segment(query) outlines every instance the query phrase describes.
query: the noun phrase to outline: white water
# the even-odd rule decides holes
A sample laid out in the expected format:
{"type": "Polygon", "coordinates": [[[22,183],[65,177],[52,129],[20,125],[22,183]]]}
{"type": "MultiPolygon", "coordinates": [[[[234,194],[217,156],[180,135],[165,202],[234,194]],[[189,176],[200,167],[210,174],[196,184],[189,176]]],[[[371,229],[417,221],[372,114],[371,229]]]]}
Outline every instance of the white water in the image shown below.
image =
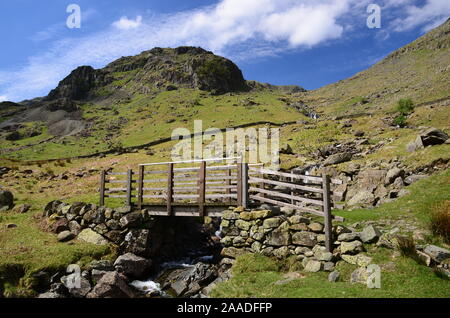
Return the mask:
{"type": "MultiPolygon", "coordinates": [[[[175,261],[171,261],[160,264],[160,271],[158,274],[151,277],[147,281],[142,281],[136,280],[130,283],[130,285],[143,292],[147,294],[151,294],[156,293],[164,297],[168,296],[161,289],[161,284],[155,282],[154,279],[160,276],[161,273],[169,269],[178,268],[185,268],[193,266],[194,259],[186,257],[175,261]]],[[[213,255],[203,256],[194,260],[197,262],[209,262],[213,260],[213,255]]]]}
{"type": "Polygon", "coordinates": [[[161,294],[162,292],[160,284],[155,282],[151,280],[145,281],[140,281],[136,280],[132,282],[131,281],[130,285],[143,292],[149,294],[156,293],[161,294]]]}

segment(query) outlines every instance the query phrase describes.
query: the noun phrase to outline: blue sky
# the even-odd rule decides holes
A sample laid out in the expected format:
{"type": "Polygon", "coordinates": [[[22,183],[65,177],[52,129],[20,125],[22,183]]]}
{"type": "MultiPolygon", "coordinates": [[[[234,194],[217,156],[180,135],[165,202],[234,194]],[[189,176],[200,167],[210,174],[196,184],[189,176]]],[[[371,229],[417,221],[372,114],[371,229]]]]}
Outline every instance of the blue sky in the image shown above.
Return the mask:
{"type": "Polygon", "coordinates": [[[295,84],[312,89],[344,79],[370,66],[394,50],[410,42],[446,20],[450,15],[450,0],[210,0],[169,0],[163,1],[145,0],[39,0],[16,0],[0,2],[0,36],[2,43],[0,54],[0,100],[18,101],[45,95],[76,67],[80,65],[90,65],[99,68],[122,56],[133,55],[156,46],[165,47],[175,47],[181,45],[201,46],[236,62],[243,72],[246,79],[277,84],[295,84]],[[65,10],[69,4],[77,4],[81,9],[81,28],[69,29],[65,23],[69,15],[65,10]],[[367,8],[372,2],[381,8],[381,29],[371,29],[367,27],[367,8]]]}

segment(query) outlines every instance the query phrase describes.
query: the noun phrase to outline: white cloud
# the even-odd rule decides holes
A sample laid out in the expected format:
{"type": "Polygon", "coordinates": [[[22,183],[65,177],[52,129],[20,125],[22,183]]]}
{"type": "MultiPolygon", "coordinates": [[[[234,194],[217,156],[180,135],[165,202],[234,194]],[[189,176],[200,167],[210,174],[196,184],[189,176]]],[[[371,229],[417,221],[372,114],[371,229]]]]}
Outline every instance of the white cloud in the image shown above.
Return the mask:
{"type": "Polygon", "coordinates": [[[0,95],[0,102],[7,101],[8,100],[6,95],[0,95]]]}
{"type": "Polygon", "coordinates": [[[128,19],[126,16],[122,17],[117,21],[115,21],[112,25],[117,28],[123,30],[133,29],[138,27],[142,25],[142,16],[138,15],[135,20],[131,19],[128,19]]]}
{"type": "Polygon", "coordinates": [[[421,7],[414,5],[409,5],[405,7],[406,17],[402,18],[398,18],[393,21],[391,25],[392,25],[395,31],[400,32],[407,31],[415,28],[419,26],[423,26],[422,29],[423,31],[427,31],[437,26],[445,21],[450,15],[450,1],[444,0],[427,0],[425,4],[421,7]]]}
{"type": "Polygon", "coordinates": [[[282,51],[302,46],[310,47],[341,36],[344,28],[337,20],[344,15],[357,0],[222,0],[218,4],[194,10],[172,14],[147,17],[137,16],[134,20],[123,17],[113,23],[111,27],[74,41],[70,39],[55,41],[46,53],[30,57],[25,66],[12,72],[5,72],[9,82],[3,83],[0,78],[0,92],[15,100],[45,95],[65,76],[78,65],[91,65],[95,67],[101,67],[119,57],[136,54],[156,46],[171,47],[182,45],[191,45],[200,46],[231,58],[240,58],[272,55],[282,51]]]}
{"type": "MultiPolygon", "coordinates": [[[[365,28],[366,5],[371,0],[221,0],[219,3],[194,10],[163,15],[143,16],[139,15],[134,19],[122,17],[107,28],[76,40],[68,39],[50,42],[49,48],[45,53],[31,56],[22,68],[11,71],[0,71],[0,94],[16,100],[44,95],[72,70],[81,65],[91,65],[98,68],[122,56],[133,55],[157,46],[164,47],[175,47],[181,45],[201,46],[237,61],[265,56],[272,56],[288,50],[299,49],[306,49],[338,39],[343,38],[346,33],[354,33],[357,29],[365,28]]],[[[400,11],[405,8],[407,16],[404,20],[404,25],[423,25],[436,21],[435,16],[446,11],[449,4],[441,4],[446,1],[428,0],[424,8],[425,13],[418,12],[409,0],[384,0],[384,4],[400,11]],[[414,16],[420,20],[414,20],[408,16],[414,16]]]]}

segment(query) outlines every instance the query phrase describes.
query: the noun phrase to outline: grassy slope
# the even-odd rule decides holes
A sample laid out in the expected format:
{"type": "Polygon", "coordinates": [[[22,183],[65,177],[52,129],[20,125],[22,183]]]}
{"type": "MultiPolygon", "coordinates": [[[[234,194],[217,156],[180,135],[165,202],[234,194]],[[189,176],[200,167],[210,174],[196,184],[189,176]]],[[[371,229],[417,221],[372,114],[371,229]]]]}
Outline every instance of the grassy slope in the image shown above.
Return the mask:
{"type": "Polygon", "coordinates": [[[255,254],[247,254],[239,257],[232,270],[233,276],[231,280],[219,284],[212,292],[212,297],[237,298],[255,297],[270,298],[382,298],[429,298],[450,297],[449,282],[436,276],[431,269],[415,263],[412,259],[396,256],[391,252],[384,249],[370,252],[374,257],[373,262],[381,267],[381,289],[370,289],[362,284],[353,284],[349,282],[351,272],[358,267],[341,262],[337,267],[341,274],[341,281],[334,283],[328,282],[327,277],[328,273],[323,272],[315,273],[305,273],[303,278],[298,278],[281,285],[275,283],[286,279],[282,270],[280,270],[281,264],[264,256],[255,254]],[[395,262],[395,267],[391,268],[390,262],[395,262]]]}

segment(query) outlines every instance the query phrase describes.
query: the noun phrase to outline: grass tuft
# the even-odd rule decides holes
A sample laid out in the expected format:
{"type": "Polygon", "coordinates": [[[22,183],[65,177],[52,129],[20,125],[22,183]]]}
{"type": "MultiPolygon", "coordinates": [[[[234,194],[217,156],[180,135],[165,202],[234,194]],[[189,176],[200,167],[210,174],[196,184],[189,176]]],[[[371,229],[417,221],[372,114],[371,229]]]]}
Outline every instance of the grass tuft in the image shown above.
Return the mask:
{"type": "Polygon", "coordinates": [[[445,200],[436,206],[430,217],[430,228],[434,236],[441,236],[446,243],[450,244],[450,200],[445,200]]]}

